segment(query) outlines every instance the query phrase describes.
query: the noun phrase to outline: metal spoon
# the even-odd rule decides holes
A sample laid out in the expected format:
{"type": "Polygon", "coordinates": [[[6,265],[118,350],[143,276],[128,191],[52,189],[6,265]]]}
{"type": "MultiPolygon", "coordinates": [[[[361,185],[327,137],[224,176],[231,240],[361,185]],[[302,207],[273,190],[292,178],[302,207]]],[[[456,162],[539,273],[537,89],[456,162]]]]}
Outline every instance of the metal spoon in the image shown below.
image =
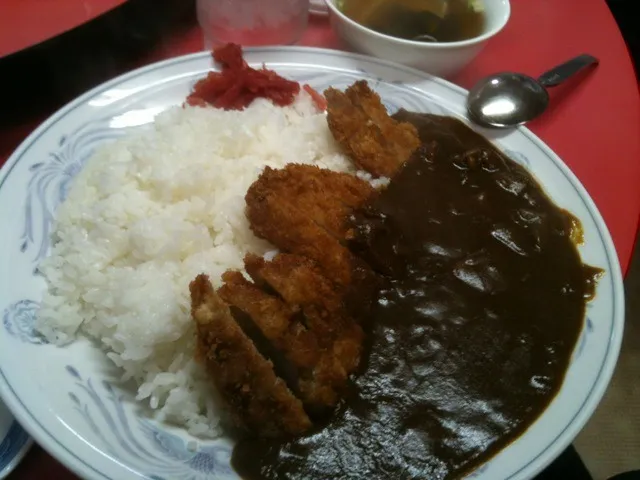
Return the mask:
{"type": "Polygon", "coordinates": [[[545,87],[552,87],[558,85],[581,70],[589,66],[598,64],[598,59],[590,55],[582,54],[542,74],[537,80],[524,74],[509,72],[495,74],[482,79],[473,86],[467,98],[467,109],[471,120],[483,126],[498,127],[502,128],[516,126],[531,120],[540,115],[547,107],[549,100],[549,95],[545,87]]]}

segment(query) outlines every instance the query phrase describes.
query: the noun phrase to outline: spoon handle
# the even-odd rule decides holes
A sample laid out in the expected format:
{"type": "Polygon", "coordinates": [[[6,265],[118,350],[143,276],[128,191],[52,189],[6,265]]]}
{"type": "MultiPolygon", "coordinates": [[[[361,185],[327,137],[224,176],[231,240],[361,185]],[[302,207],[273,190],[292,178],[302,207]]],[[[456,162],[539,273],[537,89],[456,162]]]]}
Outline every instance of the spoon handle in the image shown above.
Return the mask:
{"type": "Polygon", "coordinates": [[[545,87],[552,87],[560,84],[581,70],[591,65],[597,65],[600,61],[596,58],[587,54],[582,54],[544,73],[538,78],[538,82],[545,87]]]}

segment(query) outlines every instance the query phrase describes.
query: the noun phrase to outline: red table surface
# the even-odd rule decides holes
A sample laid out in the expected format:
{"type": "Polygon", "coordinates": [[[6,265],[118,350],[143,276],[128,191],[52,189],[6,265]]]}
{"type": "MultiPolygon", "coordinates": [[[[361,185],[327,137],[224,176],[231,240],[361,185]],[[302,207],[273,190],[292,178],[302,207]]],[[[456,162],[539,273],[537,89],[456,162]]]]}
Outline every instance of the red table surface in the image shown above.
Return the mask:
{"type": "MultiPolygon", "coordinates": [[[[543,116],[529,125],[570,167],[584,184],[599,208],[612,234],[623,270],[627,269],[633,249],[640,212],[640,106],[637,82],[625,44],[604,0],[512,0],[512,18],[503,32],[491,42],[475,61],[454,78],[453,82],[467,88],[484,75],[503,70],[526,72],[534,76],[576,54],[587,52],[601,59],[599,67],[580,82],[565,88],[559,87],[553,94],[552,106],[543,116]]],[[[36,446],[9,479],[74,478],[71,474],[40,448],[36,446]]],[[[141,64],[200,50],[203,43],[199,29],[195,26],[189,30],[176,33],[143,59],[141,64]]],[[[309,27],[300,43],[304,45],[345,49],[331,31],[325,18],[312,16],[309,27]]],[[[0,134],[0,163],[6,159],[6,153],[28,134],[35,125],[19,125],[0,134]]]]}
{"type": "Polygon", "coordinates": [[[14,53],[44,41],[56,35],[60,34],[99,16],[125,2],[127,0],[0,0],[0,17],[1,21],[0,34],[0,57],[14,53]]]}

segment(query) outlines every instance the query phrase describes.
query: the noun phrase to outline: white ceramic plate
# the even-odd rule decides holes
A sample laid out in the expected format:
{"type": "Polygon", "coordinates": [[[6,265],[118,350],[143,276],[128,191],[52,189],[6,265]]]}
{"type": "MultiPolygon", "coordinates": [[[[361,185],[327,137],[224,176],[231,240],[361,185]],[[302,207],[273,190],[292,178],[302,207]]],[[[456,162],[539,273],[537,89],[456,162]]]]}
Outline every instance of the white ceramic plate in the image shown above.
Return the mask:
{"type": "MultiPolygon", "coordinates": [[[[69,183],[96,146],[149,122],[162,110],[182,102],[193,83],[212,67],[211,57],[205,52],[166,61],[130,73],[94,89],[66,106],[37,129],[10,158],[0,173],[0,263],[5,273],[0,282],[0,310],[3,320],[0,338],[0,393],[17,418],[42,446],[81,476],[92,479],[226,479],[237,478],[229,466],[230,443],[225,440],[198,442],[196,449],[185,434],[145,418],[132,401],[131,393],[112,387],[108,360],[87,341],[79,341],[64,349],[45,344],[31,329],[45,284],[35,271],[37,263],[48,251],[50,230],[57,206],[67,193],[69,183]]],[[[585,325],[562,389],[542,416],[517,440],[470,476],[484,480],[532,478],[569,444],[593,412],[607,386],[617,358],[623,329],[624,308],[622,279],[614,247],[603,220],[584,188],[560,159],[528,130],[521,128],[507,132],[482,131],[513,158],[527,166],[541,182],[556,203],[574,213],[582,221],[586,241],[580,252],[587,263],[607,270],[599,283],[595,300],[589,304],[585,325]]],[[[321,49],[282,47],[247,50],[246,59],[253,65],[265,64],[286,76],[309,84],[320,91],[331,85],[342,89],[358,79],[367,78],[391,111],[403,106],[409,109],[465,117],[465,91],[447,82],[409,68],[368,57],[321,49]]]]}
{"type": "Polygon", "coordinates": [[[2,401],[0,401],[0,479],[5,478],[18,464],[27,452],[32,444],[32,440],[26,432],[14,418],[2,401]]]}
{"type": "Polygon", "coordinates": [[[310,5],[309,9],[310,13],[317,15],[328,15],[328,8],[326,4],[325,0],[310,0],[310,5]]]}

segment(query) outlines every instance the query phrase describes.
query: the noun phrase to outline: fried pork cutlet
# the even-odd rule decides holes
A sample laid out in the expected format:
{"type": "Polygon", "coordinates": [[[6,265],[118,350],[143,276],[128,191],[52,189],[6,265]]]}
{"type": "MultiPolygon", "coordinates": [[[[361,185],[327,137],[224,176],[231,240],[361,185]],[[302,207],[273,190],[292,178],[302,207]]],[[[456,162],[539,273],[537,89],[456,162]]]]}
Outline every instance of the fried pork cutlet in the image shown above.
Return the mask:
{"type": "Polygon", "coordinates": [[[346,372],[352,372],[357,368],[362,350],[363,331],[361,327],[347,312],[343,298],[332,283],[322,273],[315,263],[308,258],[292,254],[279,254],[270,261],[256,255],[248,254],[245,258],[245,269],[258,285],[264,285],[273,290],[289,304],[299,306],[304,315],[305,324],[309,330],[313,332],[320,348],[330,348],[346,372]]]}
{"type": "Polygon", "coordinates": [[[311,368],[319,362],[320,352],[315,336],[306,329],[299,316],[297,306],[288,304],[264,291],[248,280],[238,271],[227,271],[222,275],[223,284],[216,293],[228,304],[232,305],[249,316],[264,335],[277,349],[283,352],[290,362],[298,368],[311,368]]]}
{"type": "Polygon", "coordinates": [[[302,403],[287,387],[284,381],[275,375],[272,363],[261,355],[254,344],[244,333],[233,317],[227,304],[223,302],[215,292],[207,276],[201,274],[190,284],[192,315],[196,325],[197,335],[197,355],[205,364],[219,392],[227,403],[238,424],[259,435],[266,436],[298,435],[310,428],[311,422],[303,407],[302,403]]]}
{"type": "Polygon", "coordinates": [[[346,226],[345,219],[352,209],[359,206],[375,192],[369,183],[349,174],[341,173],[309,165],[299,164],[288,164],[285,168],[276,170],[267,167],[261,176],[251,187],[250,194],[257,197],[264,197],[268,195],[280,197],[288,197],[295,202],[297,208],[304,211],[319,226],[338,239],[344,237],[346,226]]]}
{"type": "Polygon", "coordinates": [[[255,255],[246,255],[245,268],[251,280],[238,271],[227,271],[222,275],[223,285],[215,292],[210,292],[210,284],[199,276],[192,284],[193,315],[197,325],[198,349],[218,387],[237,417],[245,420],[244,425],[258,435],[288,435],[304,427],[309,417],[297,416],[302,405],[308,414],[314,415],[336,406],[346,387],[349,375],[358,367],[362,351],[364,331],[347,306],[351,293],[358,291],[358,306],[368,305],[375,283],[367,280],[376,276],[343,245],[349,236],[348,216],[376,192],[368,183],[356,177],[311,166],[292,164],[281,170],[266,169],[248,190],[246,213],[254,233],[270,241],[282,251],[269,261],[255,255]],[[289,415],[281,423],[264,421],[266,412],[289,415]],[[266,374],[265,384],[259,384],[253,374],[266,374]],[[229,358],[238,363],[231,368],[229,358]],[[197,293],[204,288],[207,295],[197,293]],[[263,386],[265,391],[253,391],[263,386]]]}
{"type": "MultiPolygon", "coordinates": [[[[311,415],[335,406],[346,388],[349,375],[357,369],[362,354],[364,334],[360,322],[377,286],[378,278],[368,265],[346,247],[352,236],[350,217],[376,193],[369,183],[354,176],[307,165],[290,164],[279,170],[266,168],[246,193],[246,215],[255,234],[275,245],[281,252],[269,261],[250,253],[245,259],[245,269],[251,280],[238,271],[224,272],[222,286],[214,293],[206,277],[200,276],[192,283],[192,308],[197,327],[198,349],[218,387],[235,414],[248,429],[259,435],[290,435],[302,432],[311,426],[311,415]]],[[[329,91],[331,130],[359,165],[376,175],[391,175],[407,158],[417,145],[417,135],[413,127],[390,119],[377,96],[362,82],[343,92],[329,91]]]]}
{"type": "Polygon", "coordinates": [[[343,92],[330,87],[324,92],[327,102],[327,118],[329,127],[334,137],[355,164],[375,176],[391,177],[420,144],[417,130],[413,125],[392,119],[388,114],[378,95],[370,89],[366,81],[362,80],[354,83],[343,92]]]}
{"type": "Polygon", "coordinates": [[[347,217],[354,208],[362,204],[373,194],[374,190],[367,182],[354,176],[307,165],[289,164],[283,169],[277,170],[267,167],[246,193],[246,214],[252,229],[256,235],[269,241],[281,250],[305,256],[317,262],[327,277],[343,286],[354,284],[354,275],[367,267],[342,245],[347,233],[347,217]]]}
{"type": "Polygon", "coordinates": [[[240,272],[228,271],[223,276],[224,285],[218,290],[218,295],[226,302],[249,316],[251,320],[282,357],[296,373],[285,379],[293,392],[297,393],[310,411],[318,411],[335,406],[346,383],[348,376],[357,366],[360,358],[363,335],[361,327],[347,314],[334,287],[310,260],[296,255],[279,254],[270,262],[254,255],[248,255],[245,261],[245,268],[256,280],[256,284],[246,280],[240,272]]]}

